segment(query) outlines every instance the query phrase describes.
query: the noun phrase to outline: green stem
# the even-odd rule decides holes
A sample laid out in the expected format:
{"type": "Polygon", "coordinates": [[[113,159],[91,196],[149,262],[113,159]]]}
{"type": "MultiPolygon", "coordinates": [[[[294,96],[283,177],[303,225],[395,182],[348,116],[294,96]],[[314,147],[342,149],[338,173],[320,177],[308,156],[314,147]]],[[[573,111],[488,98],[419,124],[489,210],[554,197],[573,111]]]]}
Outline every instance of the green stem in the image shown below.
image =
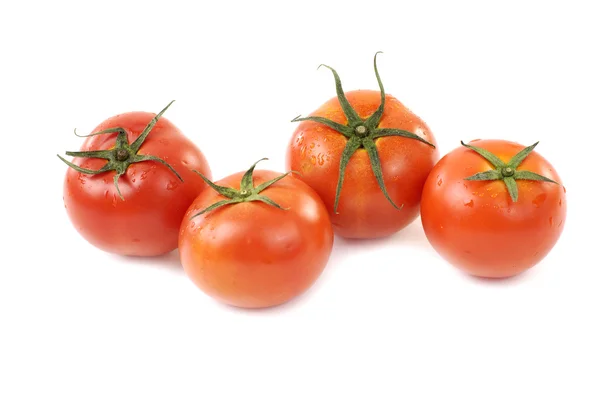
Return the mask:
{"type": "Polygon", "coordinates": [[[132,144],[129,144],[126,130],[122,127],[115,127],[87,135],[79,135],[74,131],[78,137],[89,137],[104,134],[112,134],[117,133],[114,149],[108,150],[78,151],[68,151],[65,153],[69,156],[84,158],[98,158],[107,160],[107,162],[102,168],[95,170],[80,167],[58,155],[57,156],[68,166],[81,173],[91,175],[95,175],[111,171],[116,171],[113,179],[113,183],[121,199],[125,200],[120,190],[118,182],[121,176],[125,174],[128,167],[135,163],[147,161],[154,161],[163,165],[176,175],[179,180],[183,182],[182,178],[172,166],[162,159],[152,155],[140,155],[138,152],[158,120],[174,101],[171,101],[163,110],[153,117],[143,131],[132,144]]]}
{"type": "Polygon", "coordinates": [[[528,155],[532,152],[539,142],[525,148],[511,158],[509,162],[505,163],[494,154],[482,148],[466,144],[461,141],[463,146],[472,150],[488,161],[495,169],[477,173],[464,179],[471,181],[489,181],[502,180],[506,187],[513,202],[518,202],[518,189],[517,180],[530,180],[548,182],[557,184],[555,181],[533,172],[525,170],[517,170],[517,168],[528,155]]]}
{"type": "Polygon", "coordinates": [[[342,87],[341,81],[339,76],[337,72],[332,68],[324,64],[320,64],[318,68],[322,66],[326,67],[333,73],[336,87],[337,96],[343,111],[349,123],[354,123],[358,122],[362,120],[354,109],[350,104],[346,97],[342,87]]]}
{"type": "Polygon", "coordinates": [[[360,138],[356,137],[352,137],[347,143],[342,153],[341,158],[339,169],[339,176],[336,189],[336,193],[334,205],[334,212],[337,213],[338,206],[344,179],[345,175],[345,171],[350,159],[355,152],[361,147],[362,143],[360,138]]]}
{"type": "Polygon", "coordinates": [[[261,195],[264,190],[276,183],[291,173],[286,173],[263,183],[258,186],[254,186],[253,175],[256,167],[258,163],[264,160],[269,160],[266,158],[262,158],[256,162],[246,171],[241,180],[239,190],[233,188],[218,185],[208,179],[196,170],[192,170],[200,175],[209,186],[218,193],[226,198],[214,203],[192,216],[193,218],[225,206],[245,202],[259,201],[282,210],[289,210],[282,207],[267,196],[261,195]]]}
{"type": "Polygon", "coordinates": [[[337,212],[344,179],[345,171],[352,156],[359,148],[365,148],[369,156],[373,173],[383,194],[391,205],[397,209],[401,209],[403,205],[397,206],[388,194],[384,181],[383,174],[375,141],[384,137],[396,136],[416,140],[435,149],[433,144],[422,138],[415,133],[403,130],[387,128],[378,128],[385,111],[385,90],[377,66],[377,55],[382,52],[377,52],[374,57],[373,64],[380,92],[380,104],[376,111],[366,119],[362,119],[350,104],[343,90],[340,78],[336,71],[327,65],[323,65],[332,71],[335,81],[337,97],[341,107],[347,120],[347,124],[343,125],[320,116],[300,117],[293,118],[292,122],[312,121],[322,124],[341,134],[348,139],[341,156],[334,205],[334,212],[337,212]]]}
{"type": "Polygon", "coordinates": [[[374,59],[374,68],[376,76],[380,91],[380,105],[376,111],[367,119],[365,123],[372,129],[377,128],[383,114],[385,105],[385,93],[382,81],[379,74],[377,66],[377,55],[383,52],[380,51],[375,54],[374,59]]]}

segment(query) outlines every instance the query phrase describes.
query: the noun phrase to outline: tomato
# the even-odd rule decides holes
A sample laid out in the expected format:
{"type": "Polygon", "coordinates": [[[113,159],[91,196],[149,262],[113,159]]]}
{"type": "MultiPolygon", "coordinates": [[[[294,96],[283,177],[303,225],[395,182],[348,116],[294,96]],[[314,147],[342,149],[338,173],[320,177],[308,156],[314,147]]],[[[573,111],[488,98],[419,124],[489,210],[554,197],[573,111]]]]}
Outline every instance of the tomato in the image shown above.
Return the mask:
{"type": "Polygon", "coordinates": [[[293,134],[287,150],[287,169],[299,172],[302,180],[317,191],[327,207],[336,233],[347,238],[376,238],[390,235],[405,227],[417,217],[423,184],[439,157],[433,134],[425,123],[393,96],[385,94],[377,69],[376,54],[374,64],[380,91],[362,90],[344,93],[338,74],[330,67],[336,82],[337,97],[326,102],[308,117],[293,119],[301,122],[293,134]]]}
{"type": "Polygon", "coordinates": [[[494,278],[515,276],[538,263],[551,251],[563,231],[566,214],[566,192],[556,171],[548,161],[533,150],[537,144],[528,147],[512,142],[500,140],[477,140],[457,148],[442,158],[432,171],[424,186],[421,208],[421,217],[426,236],[437,252],[450,263],[470,274],[477,276],[494,278]]]}
{"type": "Polygon", "coordinates": [[[177,247],[178,233],[183,215],[193,201],[207,186],[191,168],[210,176],[210,169],[202,152],[169,121],[161,116],[168,106],[157,115],[145,112],[130,112],[111,117],[97,126],[84,142],[80,152],[67,152],[67,155],[76,157],[72,163],[60,158],[69,165],[64,184],[64,203],[70,220],[79,233],[93,245],[105,251],[123,255],[142,256],[155,256],[169,252],[177,247]]]}
{"type": "Polygon", "coordinates": [[[245,174],[239,173],[227,177],[215,184],[205,179],[214,189],[205,191],[199,195],[187,212],[182,223],[179,240],[180,257],[185,271],[194,283],[207,294],[229,305],[250,308],[270,307],[286,302],[307,290],[321,274],[331,253],[333,241],[333,232],[326,208],[316,193],[304,183],[295,177],[264,170],[254,171],[255,164],[245,174]]]}

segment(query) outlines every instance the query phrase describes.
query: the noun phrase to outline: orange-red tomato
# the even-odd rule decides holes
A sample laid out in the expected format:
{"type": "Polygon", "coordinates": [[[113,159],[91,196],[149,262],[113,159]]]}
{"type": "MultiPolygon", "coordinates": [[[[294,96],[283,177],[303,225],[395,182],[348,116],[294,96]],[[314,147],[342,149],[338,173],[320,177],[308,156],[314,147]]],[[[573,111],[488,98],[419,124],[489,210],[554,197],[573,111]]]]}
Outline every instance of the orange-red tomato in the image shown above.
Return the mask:
{"type": "Polygon", "coordinates": [[[566,192],[557,173],[549,162],[536,152],[531,152],[515,167],[509,167],[511,160],[533,149],[534,145],[527,148],[517,143],[500,140],[475,140],[468,144],[475,149],[462,146],[445,155],[433,169],[424,186],[421,207],[422,222],[427,238],[438,253],[450,263],[472,275],[493,278],[514,276],[530,268],[542,260],[554,246],[563,230],[566,216],[566,192]],[[474,150],[481,148],[496,156],[505,166],[493,164],[474,150]]]}
{"type": "Polygon", "coordinates": [[[293,119],[301,122],[293,134],[287,152],[287,169],[299,172],[299,177],[317,191],[327,207],[336,233],[347,238],[376,238],[390,235],[405,227],[418,216],[422,187],[430,171],[439,157],[434,136],[426,124],[393,96],[385,94],[377,73],[381,91],[362,90],[343,93],[339,84],[337,97],[326,102],[308,117],[293,119]],[[336,192],[339,186],[339,204],[336,210],[336,192]],[[343,164],[350,154],[347,165],[343,164]]]}
{"type": "Polygon", "coordinates": [[[105,251],[124,255],[143,256],[155,256],[169,252],[177,247],[179,229],[184,213],[193,201],[207,186],[200,177],[189,169],[196,169],[209,176],[211,171],[203,154],[178,128],[165,118],[146,112],[129,112],[109,118],[95,128],[91,134],[109,130],[109,133],[89,136],[83,144],[80,152],[66,152],[74,157],[73,164],[86,170],[82,172],[71,167],[67,170],[64,186],[64,201],[67,213],[78,232],[93,245],[105,251]],[[128,148],[134,144],[154,117],[157,121],[141,144],[137,153],[128,148]],[[95,174],[89,173],[106,167],[110,163],[118,169],[95,174]],[[120,154],[123,161],[117,160],[117,141],[124,145],[120,154]],[[142,160],[148,156],[154,156],[161,160],[142,160]],[[114,179],[119,172],[123,172],[116,185],[114,179]],[[109,129],[122,129],[111,133],[109,129]],[[86,151],[102,151],[100,154],[86,151]]]}
{"type": "Polygon", "coordinates": [[[207,190],[198,196],[187,212],[182,223],[179,240],[179,247],[181,262],[186,273],[201,290],[220,301],[234,306],[250,308],[270,307],[283,303],[297,296],[309,288],[323,271],[332,250],[333,232],[327,212],[320,198],[311,188],[293,176],[287,176],[261,191],[261,185],[279,177],[276,172],[260,170],[254,174],[254,185],[243,188],[242,173],[232,175],[218,182],[219,187],[231,190],[220,192],[207,190]],[[201,214],[196,215],[210,206],[214,207],[201,214]]]}

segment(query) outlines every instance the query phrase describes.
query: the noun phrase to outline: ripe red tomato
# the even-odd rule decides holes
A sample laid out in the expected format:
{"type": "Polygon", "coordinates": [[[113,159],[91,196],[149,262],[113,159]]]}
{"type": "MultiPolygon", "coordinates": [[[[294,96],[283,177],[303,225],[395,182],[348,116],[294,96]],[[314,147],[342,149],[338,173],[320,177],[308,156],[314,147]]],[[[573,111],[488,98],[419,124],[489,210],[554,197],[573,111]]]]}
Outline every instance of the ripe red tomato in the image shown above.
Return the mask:
{"type": "Polygon", "coordinates": [[[556,243],[563,230],[566,216],[566,192],[557,173],[549,162],[536,152],[532,152],[537,143],[527,148],[516,143],[500,140],[475,140],[469,144],[458,148],[443,157],[432,171],[424,186],[421,207],[421,217],[426,236],[437,252],[453,265],[475,276],[496,278],[516,275],[535,265],[545,257],[556,243]]]}
{"type": "Polygon", "coordinates": [[[96,127],[83,144],[80,152],[67,152],[67,155],[76,157],[72,163],[60,158],[71,167],[67,170],[64,186],[64,203],[71,221],[79,233],[93,245],[105,251],[124,255],[143,256],[154,256],[169,252],[177,247],[178,233],[184,213],[199,193],[208,186],[190,169],[197,169],[209,176],[211,172],[203,153],[169,121],[161,116],[168,106],[158,114],[143,112],[133,112],[117,115],[106,120],[96,127]]]}
{"type": "Polygon", "coordinates": [[[206,180],[215,190],[205,190],[193,203],[186,214],[182,223],[179,240],[180,257],[185,271],[194,283],[207,294],[225,303],[239,307],[254,308],[274,306],[286,302],[308,289],[323,271],[331,252],[333,241],[333,230],[324,204],[313,190],[297,178],[261,170],[253,174],[256,163],[249,171],[232,175],[214,184],[206,180]]]}
{"type": "Polygon", "coordinates": [[[336,82],[337,98],[331,99],[306,118],[297,118],[292,121],[301,121],[291,139],[287,153],[287,169],[299,172],[302,180],[317,191],[327,207],[336,233],[347,238],[374,238],[387,236],[401,230],[418,216],[422,187],[430,171],[439,157],[434,136],[426,124],[393,96],[385,94],[375,63],[375,71],[381,92],[362,90],[344,93],[337,73],[332,69],[336,82]]]}

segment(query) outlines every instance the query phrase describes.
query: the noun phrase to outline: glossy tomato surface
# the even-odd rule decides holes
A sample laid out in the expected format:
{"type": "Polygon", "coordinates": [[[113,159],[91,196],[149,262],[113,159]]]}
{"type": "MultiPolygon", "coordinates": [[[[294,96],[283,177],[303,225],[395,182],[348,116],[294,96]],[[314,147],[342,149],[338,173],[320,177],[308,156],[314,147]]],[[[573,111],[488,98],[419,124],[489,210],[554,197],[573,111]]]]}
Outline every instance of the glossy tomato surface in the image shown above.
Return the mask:
{"type": "MultiPolygon", "coordinates": [[[[564,228],[566,213],[566,192],[556,171],[546,159],[534,151],[522,162],[518,169],[534,172],[553,180],[559,184],[540,181],[517,180],[518,200],[513,202],[503,181],[468,181],[464,179],[477,173],[494,169],[489,162],[468,148],[459,147],[442,158],[432,171],[424,186],[421,208],[422,223],[428,239],[438,253],[450,263],[472,275],[493,278],[513,276],[522,272],[540,262],[553,248],[564,228]]],[[[524,145],[500,140],[474,140],[470,144],[487,150],[506,162],[523,149],[524,145]]]]}
{"type": "MultiPolygon", "coordinates": [[[[385,186],[391,198],[398,206],[403,205],[401,210],[395,209],[383,194],[374,175],[368,154],[363,148],[357,150],[352,156],[346,169],[337,214],[333,211],[341,158],[348,139],[328,126],[312,121],[303,121],[296,129],[289,144],[287,154],[287,169],[300,172],[300,178],[317,191],[327,207],[336,233],[345,238],[376,238],[391,235],[411,223],[418,215],[422,189],[427,176],[439,158],[438,150],[414,139],[394,136],[377,138],[375,142],[380,159],[385,186]]],[[[385,109],[378,127],[406,130],[436,145],[435,138],[426,124],[393,96],[386,95],[385,109]]],[[[380,92],[368,90],[346,92],[347,99],[361,118],[366,119],[376,111],[381,101],[380,92]]],[[[347,120],[337,98],[332,98],[310,115],[327,118],[341,124],[347,124],[347,120]]]]}
{"type": "MultiPolygon", "coordinates": [[[[124,201],[120,198],[113,181],[115,170],[96,175],[86,175],[71,168],[67,170],[64,186],[64,203],[71,221],[79,233],[93,245],[105,251],[124,255],[141,256],[155,256],[169,252],[177,247],[179,229],[184,213],[193,201],[207,186],[198,175],[190,170],[195,169],[210,177],[211,171],[203,153],[166,118],[160,117],[139,150],[139,154],[157,156],[172,166],[182,178],[183,182],[167,167],[155,161],[146,161],[132,164],[118,182],[124,201]]],[[[92,133],[116,127],[124,127],[130,144],[134,141],[156,114],[145,112],[130,112],[111,117],[96,127],[92,133]]],[[[81,151],[114,149],[117,133],[88,136],[82,146],[81,151]]],[[[73,163],[81,167],[96,170],[104,166],[107,161],[102,159],[86,158],[74,158],[73,163]]]]}
{"type": "MultiPolygon", "coordinates": [[[[180,230],[179,249],[182,263],[186,273],[201,290],[220,301],[234,306],[250,308],[270,307],[286,302],[307,290],[321,274],[331,253],[333,241],[333,232],[327,211],[317,194],[303,182],[292,176],[287,176],[260,193],[288,210],[283,210],[262,202],[254,201],[227,205],[193,218],[192,215],[225,198],[211,190],[204,191],[194,202],[185,216],[180,230]]],[[[254,173],[254,180],[257,185],[281,175],[271,171],[259,170],[254,173]]],[[[219,185],[239,189],[243,172],[218,181],[219,185]]]]}

